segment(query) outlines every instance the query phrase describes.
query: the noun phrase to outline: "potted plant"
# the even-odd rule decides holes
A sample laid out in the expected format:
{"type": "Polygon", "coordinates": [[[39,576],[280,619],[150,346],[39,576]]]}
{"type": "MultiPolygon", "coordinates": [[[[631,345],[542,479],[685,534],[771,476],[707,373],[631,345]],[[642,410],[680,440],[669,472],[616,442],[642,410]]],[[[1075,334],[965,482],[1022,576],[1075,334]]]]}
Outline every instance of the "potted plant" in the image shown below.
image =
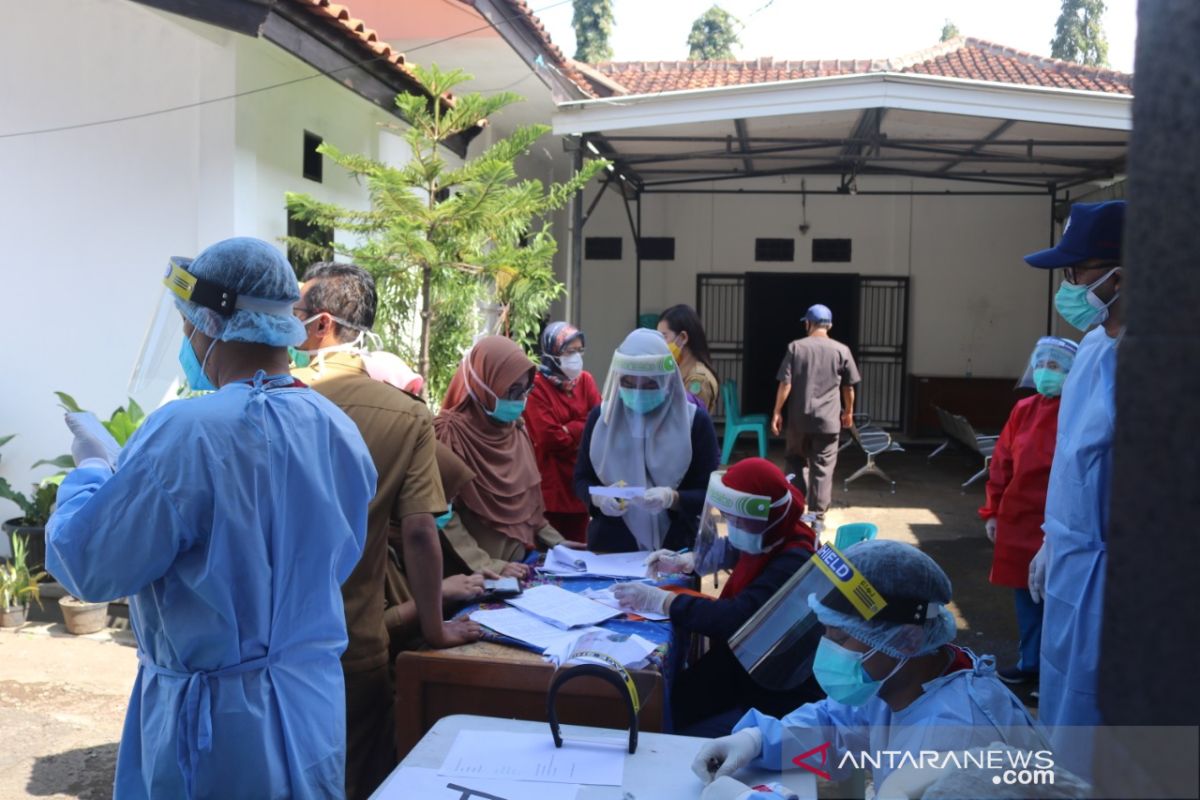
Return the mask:
{"type": "Polygon", "coordinates": [[[8,563],[0,565],[0,627],[17,627],[25,623],[29,600],[34,600],[41,607],[39,582],[46,577],[46,573],[39,570],[35,571],[30,568],[28,560],[27,541],[14,533],[11,537],[12,556],[8,563]]]}
{"type": "Polygon", "coordinates": [[[107,625],[109,601],[97,602],[84,601],[68,594],[58,599],[58,604],[63,616],[65,626],[69,633],[76,635],[84,635],[98,632],[107,625]]]}
{"type": "MultiPolygon", "coordinates": [[[[62,456],[53,460],[39,460],[32,468],[48,465],[59,467],[60,472],[33,485],[31,491],[27,493],[17,492],[5,478],[0,478],[0,497],[14,502],[21,512],[20,516],[4,521],[0,527],[8,537],[20,535],[25,543],[28,561],[32,568],[42,568],[45,563],[45,527],[55,503],[59,483],[66,474],[65,469],[73,465],[70,456],[62,456]]],[[[13,436],[0,437],[0,445],[7,443],[13,436]]]]}

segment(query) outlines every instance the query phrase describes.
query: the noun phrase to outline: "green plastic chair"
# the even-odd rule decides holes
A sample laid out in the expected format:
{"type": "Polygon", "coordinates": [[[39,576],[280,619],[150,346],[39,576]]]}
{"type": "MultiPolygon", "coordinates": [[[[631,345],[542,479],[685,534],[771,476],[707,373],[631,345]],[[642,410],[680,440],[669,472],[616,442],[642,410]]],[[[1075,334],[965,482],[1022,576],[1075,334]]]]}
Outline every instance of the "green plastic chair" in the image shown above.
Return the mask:
{"type": "Polygon", "coordinates": [[[842,550],[856,543],[875,539],[878,532],[877,526],[872,523],[852,523],[839,526],[836,533],[834,545],[838,550],[842,550]]]}
{"type": "Polygon", "coordinates": [[[736,380],[729,379],[722,383],[721,388],[725,417],[723,449],[721,463],[729,464],[735,442],[742,433],[755,433],[758,438],[759,457],[767,458],[767,435],[768,421],[765,414],[741,416],[739,406],[736,380]]]}

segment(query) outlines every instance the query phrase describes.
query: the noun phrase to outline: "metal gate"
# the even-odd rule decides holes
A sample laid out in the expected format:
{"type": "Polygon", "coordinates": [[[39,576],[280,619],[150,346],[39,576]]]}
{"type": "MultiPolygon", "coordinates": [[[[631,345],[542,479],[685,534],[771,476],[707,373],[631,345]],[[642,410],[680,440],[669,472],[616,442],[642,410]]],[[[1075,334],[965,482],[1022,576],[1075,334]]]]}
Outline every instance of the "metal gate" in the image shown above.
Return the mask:
{"type": "MultiPolygon", "coordinates": [[[[900,430],[906,418],[906,380],[908,360],[907,322],[909,277],[862,276],[860,280],[859,345],[855,355],[862,377],[856,400],[857,410],[870,415],[874,424],[889,430],[900,430]]],[[[707,335],[718,379],[723,382],[729,379],[742,383],[744,328],[744,275],[739,273],[709,273],[697,275],[697,310],[707,335]]],[[[724,419],[723,400],[718,405],[714,417],[724,419]]]]}

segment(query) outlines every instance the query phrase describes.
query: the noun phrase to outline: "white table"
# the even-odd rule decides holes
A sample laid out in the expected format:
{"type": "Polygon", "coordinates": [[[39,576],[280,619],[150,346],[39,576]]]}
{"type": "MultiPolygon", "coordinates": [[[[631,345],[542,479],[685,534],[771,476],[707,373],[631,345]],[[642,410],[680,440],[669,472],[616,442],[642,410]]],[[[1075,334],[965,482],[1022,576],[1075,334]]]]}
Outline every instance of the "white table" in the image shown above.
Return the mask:
{"type": "MultiPolygon", "coordinates": [[[[577,800],[697,800],[704,786],[691,770],[693,758],[706,739],[665,734],[639,732],[637,753],[626,756],[623,787],[583,786],[577,800]]],[[[542,733],[549,739],[551,734],[547,723],[469,715],[456,715],[443,718],[426,734],[372,797],[406,797],[403,791],[406,768],[440,768],[459,731],[470,730],[494,731],[501,737],[505,732],[542,733]]],[[[799,770],[780,773],[746,770],[735,777],[751,785],[768,781],[781,782],[805,800],[813,800],[817,797],[815,775],[799,770]]],[[[562,725],[562,731],[568,747],[573,737],[590,738],[610,737],[627,741],[627,731],[570,725],[562,725]]],[[[510,800],[536,800],[541,782],[528,782],[529,796],[510,800]]]]}

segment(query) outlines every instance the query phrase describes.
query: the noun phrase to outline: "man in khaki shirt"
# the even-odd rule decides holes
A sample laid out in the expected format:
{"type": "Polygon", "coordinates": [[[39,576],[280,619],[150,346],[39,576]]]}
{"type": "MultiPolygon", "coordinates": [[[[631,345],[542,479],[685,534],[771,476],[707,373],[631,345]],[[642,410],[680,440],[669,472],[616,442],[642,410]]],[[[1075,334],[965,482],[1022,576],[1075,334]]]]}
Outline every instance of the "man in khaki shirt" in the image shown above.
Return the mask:
{"type": "Polygon", "coordinates": [[[365,270],[350,264],[318,263],[309,268],[294,312],[305,326],[308,337],[293,358],[308,365],[292,373],[341,408],[359,428],[379,474],[376,494],[369,507],[367,538],[361,560],[342,587],[349,643],[341,658],[346,688],[347,735],[346,798],[367,798],[395,766],[388,631],[385,625],[385,576],[389,532],[398,527],[405,563],[409,565],[408,583],[416,605],[423,638],[433,647],[449,647],[479,638],[479,627],[468,620],[443,622],[441,549],[434,518],[447,510],[436,461],[436,445],[431,416],[422,401],[367,375],[355,345],[373,325],[377,303],[374,281],[365,270]]]}
{"type": "Polygon", "coordinates": [[[829,336],[833,316],[826,306],[818,304],[809,308],[805,316],[807,337],[791,342],[777,374],[779,383],[771,426],[773,434],[780,435],[783,426],[782,413],[785,401],[788,405],[785,460],[789,471],[795,473],[795,485],[805,493],[814,528],[820,533],[824,527],[824,515],[831,503],[833,475],[836,463],[840,430],[852,426],[856,384],[860,382],[859,372],[849,348],[829,336]]]}

